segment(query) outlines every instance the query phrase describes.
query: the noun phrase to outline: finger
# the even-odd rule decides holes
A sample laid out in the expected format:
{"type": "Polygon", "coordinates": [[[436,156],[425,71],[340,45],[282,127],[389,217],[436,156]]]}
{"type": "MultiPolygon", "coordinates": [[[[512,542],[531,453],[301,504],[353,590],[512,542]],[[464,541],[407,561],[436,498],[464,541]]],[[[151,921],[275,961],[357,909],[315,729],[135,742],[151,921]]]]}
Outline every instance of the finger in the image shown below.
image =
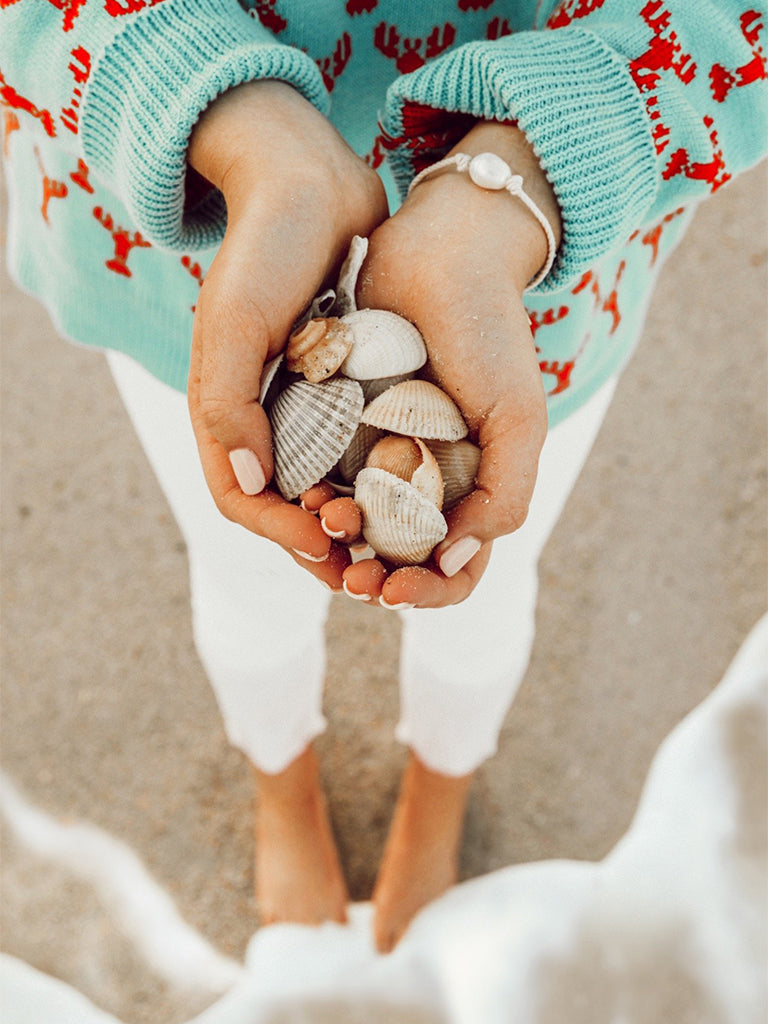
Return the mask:
{"type": "Polygon", "coordinates": [[[409,566],[398,569],[388,577],[381,590],[380,603],[385,607],[398,609],[415,608],[438,608],[459,603],[468,597],[479,581],[488,563],[492,545],[488,543],[482,546],[472,558],[450,578],[443,575],[436,567],[424,566],[409,566]]]}
{"type": "Polygon", "coordinates": [[[362,527],[362,517],[359,507],[352,497],[337,497],[325,503],[319,510],[321,525],[323,529],[331,538],[348,542],[354,542],[360,535],[362,527]]]}
{"type": "Polygon", "coordinates": [[[433,554],[444,576],[453,576],[476,554],[482,544],[519,529],[526,520],[536,481],[539,457],[546,430],[546,412],[542,396],[541,405],[528,415],[521,415],[520,409],[507,399],[500,401],[485,421],[478,436],[481,452],[480,463],[475,478],[475,489],[447,514],[448,532],[433,554]]]}
{"type": "Polygon", "coordinates": [[[329,550],[328,557],[322,562],[309,561],[297,553],[292,552],[295,561],[304,568],[335,593],[342,593],[345,572],[351,564],[351,556],[345,545],[333,543],[329,550]]]}
{"type": "Polygon", "coordinates": [[[255,496],[244,493],[235,475],[228,451],[203,429],[196,431],[201,464],[208,486],[219,510],[225,517],[258,535],[269,538],[285,548],[294,551],[311,560],[319,562],[326,558],[330,550],[332,540],[325,534],[317,517],[309,512],[288,502],[268,487],[255,496]]]}
{"type": "Polygon", "coordinates": [[[300,499],[301,507],[310,512],[314,513],[318,513],[324,504],[334,498],[336,493],[334,489],[330,484],[323,481],[323,482],[316,484],[300,495],[300,499]]]}
{"type": "Polygon", "coordinates": [[[343,588],[348,597],[366,602],[376,602],[380,596],[387,572],[381,562],[374,558],[366,558],[354,563],[345,569],[343,576],[343,588]]]}

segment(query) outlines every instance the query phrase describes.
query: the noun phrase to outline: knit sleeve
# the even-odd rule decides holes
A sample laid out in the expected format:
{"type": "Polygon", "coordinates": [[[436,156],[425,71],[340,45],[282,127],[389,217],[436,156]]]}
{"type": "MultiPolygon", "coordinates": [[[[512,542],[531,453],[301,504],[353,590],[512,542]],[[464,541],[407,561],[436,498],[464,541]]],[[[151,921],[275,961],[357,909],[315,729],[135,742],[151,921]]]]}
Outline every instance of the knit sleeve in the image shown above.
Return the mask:
{"type": "Polygon", "coordinates": [[[32,4],[11,0],[0,14],[0,97],[12,115],[24,117],[40,132],[75,151],[93,173],[122,200],[140,231],[157,246],[188,251],[220,242],[226,222],[223,198],[214,189],[193,209],[185,209],[186,154],[190,133],[203,110],[221,93],[243,82],[267,78],[286,80],[325,114],[329,97],[315,62],[300,50],[276,42],[272,34],[233,0],[107,0],[95,4],[77,0],[32,4]]]}
{"type": "Polygon", "coordinates": [[[381,121],[395,179],[403,193],[414,173],[441,156],[451,141],[447,114],[517,123],[529,138],[557,194],[563,221],[563,239],[555,266],[539,291],[552,291],[572,284],[597,260],[622,244],[635,228],[678,207],[707,196],[764,155],[768,141],[768,95],[763,39],[765,16],[742,0],[566,0],[555,7],[543,28],[461,46],[392,83],[381,121]]]}

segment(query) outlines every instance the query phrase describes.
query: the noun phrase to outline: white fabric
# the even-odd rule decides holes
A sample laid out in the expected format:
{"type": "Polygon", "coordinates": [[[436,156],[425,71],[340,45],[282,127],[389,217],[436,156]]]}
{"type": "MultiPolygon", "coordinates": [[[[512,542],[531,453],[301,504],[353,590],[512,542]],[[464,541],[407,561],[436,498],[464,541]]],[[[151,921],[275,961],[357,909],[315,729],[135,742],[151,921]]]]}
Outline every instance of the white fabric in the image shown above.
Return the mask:
{"type": "MultiPolygon", "coordinates": [[[[184,396],[164,385],[128,357],[112,352],[107,358],[124,403],[185,538],[189,551],[194,637],[223,715],[228,736],[262,771],[279,772],[326,726],[321,710],[325,659],[324,624],[331,595],[277,546],[225,520],[216,509],[203,478],[184,396]]],[[[542,453],[535,495],[527,523],[514,534],[497,541],[486,574],[467,602],[446,609],[405,611],[401,660],[401,717],[396,737],[411,746],[429,768],[457,776],[470,772],[495,751],[498,732],[525,671],[533,640],[539,554],[560,514],[602,422],[616,385],[612,380],[579,411],[550,432],[542,453]]]]}

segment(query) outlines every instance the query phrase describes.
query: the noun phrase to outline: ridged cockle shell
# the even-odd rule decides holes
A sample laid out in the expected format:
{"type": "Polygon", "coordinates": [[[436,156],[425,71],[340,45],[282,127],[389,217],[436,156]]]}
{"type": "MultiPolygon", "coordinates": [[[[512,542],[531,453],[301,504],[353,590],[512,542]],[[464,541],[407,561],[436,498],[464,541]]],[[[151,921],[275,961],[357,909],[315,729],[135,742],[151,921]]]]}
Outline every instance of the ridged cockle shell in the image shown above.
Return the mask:
{"type": "Polygon", "coordinates": [[[428,439],[456,441],[466,436],[468,429],[458,408],[448,395],[432,383],[418,379],[404,381],[388,389],[366,406],[363,413],[362,422],[396,433],[428,439]]]}
{"type": "Polygon", "coordinates": [[[429,441],[428,445],[440,468],[444,486],[444,509],[448,510],[475,488],[475,479],[481,459],[481,450],[469,440],[464,439],[455,442],[443,441],[429,441]]]}
{"type": "Polygon", "coordinates": [[[285,350],[286,366],[289,372],[302,373],[307,380],[313,383],[318,383],[332,376],[341,366],[353,346],[353,333],[338,317],[311,319],[291,335],[285,350]]]}
{"type": "Polygon", "coordinates": [[[391,435],[383,438],[372,448],[366,461],[366,467],[382,469],[410,483],[439,509],[443,506],[443,482],[440,469],[434,456],[422,439],[391,435]]]}
{"type": "Polygon", "coordinates": [[[411,484],[388,472],[375,468],[363,468],[357,476],[355,490],[355,499],[362,512],[364,538],[378,554],[397,565],[410,565],[422,563],[427,559],[432,550],[447,534],[446,521],[436,506],[411,484]]]}
{"type": "Polygon", "coordinates": [[[272,428],[276,485],[286,499],[291,500],[322,479],[333,468],[353,437],[359,423],[363,405],[362,390],[358,382],[341,377],[315,384],[303,380],[290,385],[277,397],[269,415],[272,428]]]}
{"type": "Polygon", "coordinates": [[[341,366],[341,373],[356,380],[369,380],[414,372],[426,363],[427,355],[425,345],[417,328],[407,320],[392,312],[385,310],[362,309],[351,312],[340,319],[351,330],[354,341],[350,352],[341,366]]]}
{"type": "Polygon", "coordinates": [[[382,437],[384,432],[378,428],[372,427],[366,424],[360,423],[349,445],[341,457],[338,464],[338,470],[344,480],[349,483],[353,483],[357,474],[364,465],[370,451],[382,437]]]}

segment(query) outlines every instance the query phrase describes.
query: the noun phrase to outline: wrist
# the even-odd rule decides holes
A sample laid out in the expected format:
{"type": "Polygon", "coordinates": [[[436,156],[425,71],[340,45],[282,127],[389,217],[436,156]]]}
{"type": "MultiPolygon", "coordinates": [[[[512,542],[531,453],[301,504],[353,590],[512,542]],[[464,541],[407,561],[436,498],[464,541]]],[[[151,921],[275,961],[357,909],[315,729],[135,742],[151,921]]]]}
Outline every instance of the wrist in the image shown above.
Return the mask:
{"type": "Polygon", "coordinates": [[[525,135],[516,126],[480,121],[445,157],[445,168],[438,163],[432,176],[428,167],[423,173],[423,180],[415,181],[414,196],[424,189],[424,200],[431,199],[454,210],[462,209],[464,218],[469,218],[486,234],[493,225],[493,234],[498,237],[500,228],[505,241],[504,264],[511,279],[521,293],[531,282],[548,271],[561,237],[561,220],[554,192],[525,135]],[[495,184],[486,186],[476,178],[470,159],[481,154],[493,154],[506,164],[510,185],[522,179],[521,192],[495,184]],[[452,157],[458,158],[451,166],[452,157]]]}

